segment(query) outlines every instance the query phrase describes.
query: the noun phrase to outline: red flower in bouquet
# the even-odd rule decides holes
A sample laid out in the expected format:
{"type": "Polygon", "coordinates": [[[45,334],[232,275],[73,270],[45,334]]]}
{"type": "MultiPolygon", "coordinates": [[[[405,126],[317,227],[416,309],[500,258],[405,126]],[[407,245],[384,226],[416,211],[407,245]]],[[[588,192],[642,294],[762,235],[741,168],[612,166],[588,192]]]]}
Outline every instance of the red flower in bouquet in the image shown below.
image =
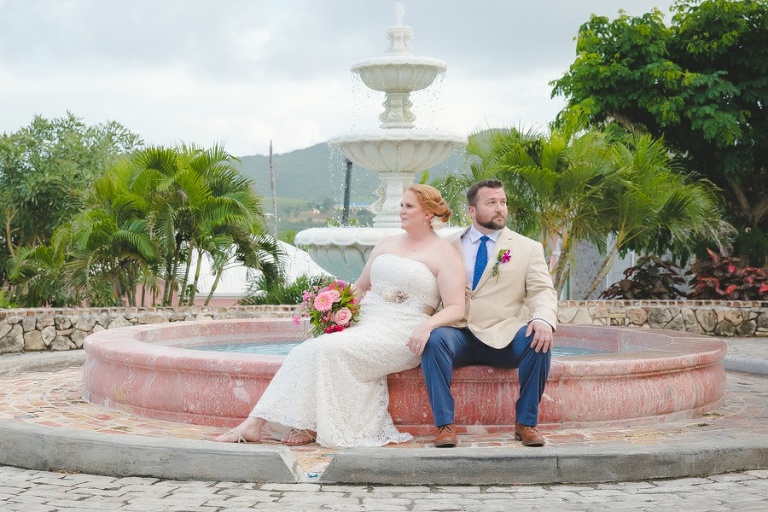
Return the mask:
{"type": "Polygon", "coordinates": [[[320,286],[304,291],[301,307],[301,314],[295,318],[296,322],[301,317],[309,318],[311,326],[309,332],[313,337],[325,333],[339,332],[357,321],[360,308],[358,301],[353,292],[350,284],[340,280],[333,280],[320,286]]]}

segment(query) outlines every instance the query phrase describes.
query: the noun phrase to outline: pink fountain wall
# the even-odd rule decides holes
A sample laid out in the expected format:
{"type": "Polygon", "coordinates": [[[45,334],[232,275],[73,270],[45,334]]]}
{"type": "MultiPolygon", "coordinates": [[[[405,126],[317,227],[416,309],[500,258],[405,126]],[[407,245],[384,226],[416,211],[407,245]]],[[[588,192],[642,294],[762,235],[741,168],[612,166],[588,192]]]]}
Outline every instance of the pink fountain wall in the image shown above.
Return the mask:
{"type": "MultiPolygon", "coordinates": [[[[220,426],[233,426],[248,414],[284,358],[280,356],[191,351],[179,347],[191,344],[256,341],[290,341],[304,338],[306,326],[295,326],[290,319],[244,319],[142,326],[106,330],[89,336],[84,343],[88,356],[84,370],[84,398],[96,404],[171,421],[220,426]]],[[[632,425],[693,416],[719,408],[724,395],[725,377],[722,361],[726,351],[726,343],[716,338],[682,332],[594,326],[560,325],[555,340],[560,345],[611,350],[611,354],[554,357],[540,412],[540,425],[544,428],[632,425]]],[[[452,387],[457,407],[456,421],[459,428],[490,432],[509,429],[515,422],[514,403],[518,393],[517,371],[474,366],[456,370],[452,387]]],[[[432,431],[432,417],[419,368],[389,376],[390,410],[397,426],[416,435],[432,431]]]]}

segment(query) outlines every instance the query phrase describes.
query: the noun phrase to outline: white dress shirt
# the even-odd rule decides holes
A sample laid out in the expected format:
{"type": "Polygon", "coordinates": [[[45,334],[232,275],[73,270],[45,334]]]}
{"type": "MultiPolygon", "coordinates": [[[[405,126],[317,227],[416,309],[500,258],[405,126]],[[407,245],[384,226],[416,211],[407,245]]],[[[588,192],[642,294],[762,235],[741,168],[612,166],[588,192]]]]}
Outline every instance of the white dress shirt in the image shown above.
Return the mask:
{"type": "Polygon", "coordinates": [[[465,269],[467,276],[467,281],[471,286],[474,276],[474,270],[477,252],[480,242],[481,236],[488,236],[489,240],[486,243],[488,258],[488,262],[495,261],[493,255],[493,251],[498,240],[501,230],[498,230],[485,235],[477,230],[473,225],[469,230],[463,235],[461,241],[465,265],[465,269]]]}

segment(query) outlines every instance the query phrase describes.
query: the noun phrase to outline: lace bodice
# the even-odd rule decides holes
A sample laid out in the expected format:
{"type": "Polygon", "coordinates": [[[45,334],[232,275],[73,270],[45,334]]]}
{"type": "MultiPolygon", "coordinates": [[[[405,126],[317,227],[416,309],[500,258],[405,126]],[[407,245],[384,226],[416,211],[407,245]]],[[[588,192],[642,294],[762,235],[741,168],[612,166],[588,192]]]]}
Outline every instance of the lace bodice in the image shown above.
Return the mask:
{"type": "Polygon", "coordinates": [[[391,254],[384,254],[377,257],[371,268],[371,288],[361,304],[363,308],[370,307],[378,303],[376,307],[380,307],[382,301],[388,306],[400,304],[431,315],[437,308],[440,301],[439,291],[435,277],[426,265],[420,262],[391,254]]]}

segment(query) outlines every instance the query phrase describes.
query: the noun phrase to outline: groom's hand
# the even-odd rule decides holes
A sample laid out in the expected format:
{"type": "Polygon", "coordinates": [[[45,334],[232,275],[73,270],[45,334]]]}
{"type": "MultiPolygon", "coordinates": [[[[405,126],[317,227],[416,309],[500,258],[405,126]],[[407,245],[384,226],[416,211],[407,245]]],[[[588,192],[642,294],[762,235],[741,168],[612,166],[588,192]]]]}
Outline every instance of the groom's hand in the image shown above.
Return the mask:
{"type": "Polygon", "coordinates": [[[526,334],[528,338],[533,332],[534,336],[530,346],[537,352],[549,352],[554,346],[552,329],[547,323],[542,320],[535,319],[530,322],[527,329],[526,334]]]}

